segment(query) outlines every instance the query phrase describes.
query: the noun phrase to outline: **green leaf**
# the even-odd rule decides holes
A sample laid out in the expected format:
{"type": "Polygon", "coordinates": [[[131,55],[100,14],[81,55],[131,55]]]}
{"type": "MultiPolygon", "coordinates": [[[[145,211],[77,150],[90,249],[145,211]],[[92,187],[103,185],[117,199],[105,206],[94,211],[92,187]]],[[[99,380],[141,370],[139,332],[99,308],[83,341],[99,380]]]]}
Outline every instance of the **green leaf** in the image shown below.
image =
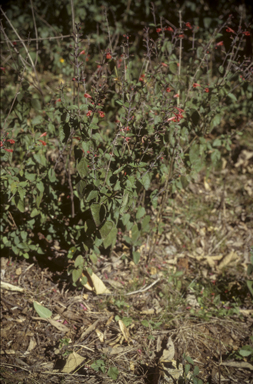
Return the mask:
{"type": "Polygon", "coordinates": [[[36,208],[34,208],[31,213],[30,215],[32,218],[38,215],[39,213],[40,215],[40,211],[36,208]]]}
{"type": "Polygon", "coordinates": [[[53,168],[50,168],[48,172],[48,177],[50,182],[52,183],[56,181],[56,177],[55,172],[53,168]]]}
{"type": "Polygon", "coordinates": [[[100,212],[101,204],[99,203],[95,203],[91,204],[90,208],[92,215],[94,221],[97,227],[100,225],[100,212]]]}
{"type": "Polygon", "coordinates": [[[97,257],[95,253],[93,253],[89,256],[90,258],[90,259],[94,265],[95,264],[97,263],[97,257]]]}
{"type": "Polygon", "coordinates": [[[109,368],[107,373],[109,377],[110,377],[114,380],[117,380],[117,378],[119,374],[117,367],[111,367],[109,368]]]}
{"type": "Polygon", "coordinates": [[[84,158],[82,158],[78,163],[76,167],[79,174],[81,178],[83,178],[87,175],[89,171],[88,167],[88,163],[86,159],[84,158]]]}
{"type": "Polygon", "coordinates": [[[102,239],[104,240],[108,235],[112,229],[114,225],[113,221],[107,220],[104,224],[100,229],[100,231],[99,229],[102,239]]]}
{"type": "Polygon", "coordinates": [[[38,303],[39,302],[34,301],[33,304],[35,310],[41,318],[45,318],[46,319],[51,317],[52,316],[52,312],[48,309],[38,303]]]}
{"type": "Polygon", "coordinates": [[[141,179],[140,181],[144,187],[146,189],[144,190],[148,190],[150,186],[150,178],[149,173],[146,173],[141,179]]]}
{"type": "Polygon", "coordinates": [[[76,283],[81,276],[82,274],[82,268],[78,268],[78,269],[72,271],[72,275],[73,283],[76,283]]]}
{"type": "Polygon", "coordinates": [[[37,111],[40,111],[41,109],[41,105],[39,99],[35,98],[31,100],[31,104],[33,108],[37,111]]]}
{"type": "Polygon", "coordinates": [[[19,211],[23,213],[25,211],[25,207],[24,200],[19,199],[17,204],[16,205],[19,210],[19,211]]]}
{"type": "Polygon", "coordinates": [[[187,355],[186,359],[190,364],[194,365],[194,362],[192,358],[188,356],[187,355]]]}
{"type": "Polygon", "coordinates": [[[76,259],[74,264],[75,268],[80,267],[84,266],[83,265],[83,261],[84,263],[83,257],[82,255],[78,255],[76,259]]]}
{"type": "Polygon", "coordinates": [[[141,256],[139,252],[134,251],[133,254],[133,260],[135,265],[137,265],[140,259],[140,255],[141,256]]]}
{"type": "Polygon", "coordinates": [[[140,236],[140,231],[138,229],[138,225],[136,224],[134,224],[132,228],[132,244],[136,244],[135,243],[138,239],[140,236]]]}
{"type": "Polygon", "coordinates": [[[144,207],[139,206],[136,214],[136,218],[137,220],[144,216],[146,212],[144,207]]]}
{"type": "Polygon", "coordinates": [[[237,101],[237,99],[235,95],[231,93],[228,93],[227,96],[234,101],[237,101]]]}
{"type": "Polygon", "coordinates": [[[149,225],[150,219],[151,218],[150,215],[146,215],[148,216],[145,216],[141,223],[141,226],[142,232],[146,232],[149,231],[150,227],[149,225]]]}
{"type": "Polygon", "coordinates": [[[176,62],[171,62],[169,63],[169,67],[170,71],[174,74],[177,74],[178,72],[178,67],[176,62]]]}
{"type": "Polygon", "coordinates": [[[122,217],[122,221],[124,225],[127,225],[128,221],[129,223],[130,218],[130,214],[128,213],[124,214],[122,217]]]}
{"type": "Polygon", "coordinates": [[[141,320],[141,324],[146,327],[149,328],[150,325],[148,321],[147,320],[143,320],[142,322],[141,320]]]}
{"type": "Polygon", "coordinates": [[[103,243],[105,248],[108,248],[110,246],[114,246],[116,242],[117,238],[117,230],[116,226],[114,226],[108,235],[104,240],[103,243]]]}
{"type": "Polygon", "coordinates": [[[220,124],[222,117],[220,114],[218,114],[212,119],[211,123],[211,127],[212,129],[220,124]]]}
{"type": "Polygon", "coordinates": [[[125,325],[126,327],[132,324],[132,320],[133,322],[132,318],[127,317],[123,317],[122,320],[122,321],[125,325]]]}

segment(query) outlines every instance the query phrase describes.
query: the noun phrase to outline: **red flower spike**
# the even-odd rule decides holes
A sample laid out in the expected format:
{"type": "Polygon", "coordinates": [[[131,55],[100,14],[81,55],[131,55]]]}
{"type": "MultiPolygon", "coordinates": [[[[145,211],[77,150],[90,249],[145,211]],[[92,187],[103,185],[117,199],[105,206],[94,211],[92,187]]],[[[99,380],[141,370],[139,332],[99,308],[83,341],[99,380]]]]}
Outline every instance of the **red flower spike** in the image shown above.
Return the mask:
{"type": "Polygon", "coordinates": [[[102,118],[104,118],[105,114],[103,111],[99,111],[99,116],[102,118]]]}
{"type": "Polygon", "coordinates": [[[14,144],[15,142],[15,140],[11,139],[6,140],[11,144],[14,144]]]}
{"type": "Polygon", "coordinates": [[[158,33],[159,33],[163,30],[161,28],[157,28],[156,31],[158,33]]]}
{"type": "Polygon", "coordinates": [[[106,54],[106,59],[108,59],[108,60],[112,58],[111,54],[109,53],[106,54]]]}
{"type": "Polygon", "coordinates": [[[184,38],[184,34],[181,34],[177,36],[180,38],[184,38]]]}
{"type": "Polygon", "coordinates": [[[43,133],[38,137],[44,137],[48,134],[45,132],[43,133]]]}
{"type": "Polygon", "coordinates": [[[209,88],[205,88],[205,92],[208,93],[209,93],[209,88]]]}
{"type": "Polygon", "coordinates": [[[13,151],[13,149],[10,149],[4,148],[5,151],[12,153],[13,151]]]}
{"type": "Polygon", "coordinates": [[[171,27],[167,27],[166,29],[167,31],[174,32],[173,28],[171,27]]]}
{"type": "Polygon", "coordinates": [[[194,83],[193,86],[195,88],[201,85],[197,83],[194,83]]]}
{"type": "Polygon", "coordinates": [[[46,146],[47,145],[45,141],[41,140],[38,140],[43,144],[41,145],[46,146]]]}
{"type": "Polygon", "coordinates": [[[223,44],[224,46],[223,41],[221,41],[217,43],[216,46],[223,46],[223,44]]]}
{"type": "Polygon", "coordinates": [[[248,31],[244,31],[246,32],[241,32],[246,36],[250,36],[250,32],[248,31]]]}
{"type": "Polygon", "coordinates": [[[91,96],[87,93],[85,93],[84,96],[86,98],[90,98],[91,100],[92,96],[91,96]]]}
{"type": "Polygon", "coordinates": [[[171,90],[168,86],[168,88],[166,88],[166,92],[168,93],[172,91],[171,90]]]}
{"type": "Polygon", "coordinates": [[[165,63],[161,63],[161,64],[163,67],[167,67],[169,66],[165,63]]]}
{"type": "Polygon", "coordinates": [[[192,29],[192,27],[190,23],[188,22],[185,24],[187,28],[188,27],[190,29],[192,29]]]}
{"type": "Polygon", "coordinates": [[[89,110],[86,114],[87,117],[90,117],[92,113],[93,112],[89,110]]]}
{"type": "Polygon", "coordinates": [[[85,54],[85,50],[82,50],[80,53],[80,55],[84,55],[85,54]]]}

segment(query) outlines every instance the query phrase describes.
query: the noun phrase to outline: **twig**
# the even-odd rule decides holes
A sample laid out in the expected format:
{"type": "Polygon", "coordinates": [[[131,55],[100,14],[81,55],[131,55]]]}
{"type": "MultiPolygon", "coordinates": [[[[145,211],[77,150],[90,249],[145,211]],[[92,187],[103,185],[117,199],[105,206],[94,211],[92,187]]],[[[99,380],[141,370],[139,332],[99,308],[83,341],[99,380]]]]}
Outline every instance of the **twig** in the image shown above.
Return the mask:
{"type": "Polygon", "coordinates": [[[31,4],[31,7],[33,19],[35,32],[36,40],[36,52],[35,65],[37,65],[38,57],[38,49],[39,51],[38,44],[38,35],[36,22],[34,12],[33,2],[34,1],[30,0],[31,4]]]}
{"type": "Polygon", "coordinates": [[[145,288],[135,291],[127,293],[126,295],[128,296],[139,293],[142,293],[148,290],[153,286],[160,281],[160,278],[157,279],[157,280],[153,282],[153,283],[145,288]]]}

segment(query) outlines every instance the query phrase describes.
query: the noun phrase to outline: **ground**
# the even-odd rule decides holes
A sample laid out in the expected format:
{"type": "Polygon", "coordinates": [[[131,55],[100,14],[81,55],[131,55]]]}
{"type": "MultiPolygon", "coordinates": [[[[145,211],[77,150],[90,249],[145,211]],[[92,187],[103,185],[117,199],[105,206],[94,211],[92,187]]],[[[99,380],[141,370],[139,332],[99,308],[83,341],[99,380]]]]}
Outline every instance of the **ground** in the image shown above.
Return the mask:
{"type": "MultiPolygon", "coordinates": [[[[224,154],[221,168],[207,175],[205,170],[185,189],[171,196],[162,213],[163,228],[154,241],[152,234],[143,239],[140,264],[136,265],[131,261],[130,249],[119,239],[110,256],[102,255],[93,270],[98,282],[103,281],[108,293],[98,294],[96,282],[90,282],[90,289],[72,287],[71,277],[67,275],[65,266],[48,259],[17,259],[11,255],[1,259],[1,340],[1,359],[0,374],[1,382],[5,384],[32,383],[137,383],[144,384],[201,382],[206,383],[253,383],[253,307],[252,296],[247,284],[251,277],[246,274],[253,244],[253,145],[252,136],[253,124],[245,123],[242,137],[235,137],[231,154],[224,154]],[[35,302],[52,311],[52,316],[47,319],[40,317],[35,302]],[[250,352],[243,356],[240,352],[244,347],[250,352]],[[2,283],[8,283],[16,287],[14,291],[2,283]]],[[[152,210],[152,223],[157,223],[158,210],[152,210]]],[[[56,242],[52,248],[59,254],[59,247],[56,242]]]]}

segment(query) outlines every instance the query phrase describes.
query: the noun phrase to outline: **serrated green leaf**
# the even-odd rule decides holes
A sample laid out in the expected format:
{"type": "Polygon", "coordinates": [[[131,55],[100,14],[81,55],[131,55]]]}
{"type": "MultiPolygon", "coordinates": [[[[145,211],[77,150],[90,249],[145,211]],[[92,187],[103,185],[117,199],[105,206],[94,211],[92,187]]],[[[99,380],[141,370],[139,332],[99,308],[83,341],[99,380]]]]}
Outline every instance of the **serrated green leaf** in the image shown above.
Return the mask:
{"type": "Polygon", "coordinates": [[[41,318],[45,318],[46,319],[51,317],[52,316],[52,312],[48,309],[38,303],[39,302],[34,301],[33,304],[35,310],[41,318]]]}

